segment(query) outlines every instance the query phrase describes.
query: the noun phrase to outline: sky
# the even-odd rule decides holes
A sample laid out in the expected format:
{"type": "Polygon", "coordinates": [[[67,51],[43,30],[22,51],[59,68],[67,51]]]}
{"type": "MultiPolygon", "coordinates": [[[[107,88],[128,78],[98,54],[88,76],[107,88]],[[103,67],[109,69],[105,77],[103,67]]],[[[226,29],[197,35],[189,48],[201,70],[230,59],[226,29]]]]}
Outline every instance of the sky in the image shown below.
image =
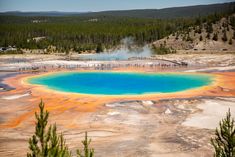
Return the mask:
{"type": "Polygon", "coordinates": [[[235,1],[235,0],[0,0],[0,12],[11,11],[52,11],[75,12],[81,12],[94,11],[117,10],[142,9],[157,9],[164,8],[181,6],[198,5],[205,4],[222,3],[235,1]]]}

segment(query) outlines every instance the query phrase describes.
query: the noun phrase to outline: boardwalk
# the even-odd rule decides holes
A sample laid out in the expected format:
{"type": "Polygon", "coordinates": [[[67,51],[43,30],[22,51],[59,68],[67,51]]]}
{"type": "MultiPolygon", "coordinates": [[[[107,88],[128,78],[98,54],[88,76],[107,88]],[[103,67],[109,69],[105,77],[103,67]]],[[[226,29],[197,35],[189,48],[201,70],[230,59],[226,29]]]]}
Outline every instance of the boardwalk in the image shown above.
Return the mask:
{"type": "Polygon", "coordinates": [[[55,69],[69,69],[69,70],[81,68],[87,69],[88,68],[96,70],[111,70],[115,68],[127,68],[131,67],[140,68],[156,68],[163,67],[161,68],[168,67],[174,67],[187,66],[187,64],[182,62],[179,63],[177,62],[165,60],[138,60],[118,61],[73,61],[59,60],[39,61],[31,61],[25,60],[20,62],[20,61],[15,62],[11,60],[11,61],[3,63],[0,68],[0,71],[27,71],[31,70],[44,71],[55,69]]]}

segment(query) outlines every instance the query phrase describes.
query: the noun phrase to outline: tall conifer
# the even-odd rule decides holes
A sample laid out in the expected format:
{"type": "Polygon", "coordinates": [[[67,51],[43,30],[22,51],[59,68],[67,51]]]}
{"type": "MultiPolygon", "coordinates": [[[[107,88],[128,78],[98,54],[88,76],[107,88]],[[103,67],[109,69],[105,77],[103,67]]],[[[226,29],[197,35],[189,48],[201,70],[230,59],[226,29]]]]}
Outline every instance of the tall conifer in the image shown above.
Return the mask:
{"type": "Polygon", "coordinates": [[[214,157],[235,157],[235,124],[234,120],[231,116],[231,114],[230,110],[229,110],[225,118],[220,121],[219,128],[216,128],[215,137],[211,139],[211,142],[215,150],[214,157]]]}
{"type": "Polygon", "coordinates": [[[35,132],[34,134],[29,140],[29,146],[30,152],[27,153],[27,157],[71,157],[71,155],[66,145],[62,134],[60,135],[57,134],[56,124],[52,125],[51,125],[47,128],[49,114],[48,111],[44,111],[44,104],[41,99],[41,101],[39,105],[40,111],[39,113],[35,112],[36,122],[35,132]]]}
{"type": "Polygon", "coordinates": [[[82,143],[84,147],[83,150],[83,154],[78,148],[77,153],[78,157],[94,157],[94,149],[93,148],[89,148],[90,142],[91,144],[91,139],[88,140],[87,132],[85,132],[85,139],[86,140],[82,141],[82,143]]]}

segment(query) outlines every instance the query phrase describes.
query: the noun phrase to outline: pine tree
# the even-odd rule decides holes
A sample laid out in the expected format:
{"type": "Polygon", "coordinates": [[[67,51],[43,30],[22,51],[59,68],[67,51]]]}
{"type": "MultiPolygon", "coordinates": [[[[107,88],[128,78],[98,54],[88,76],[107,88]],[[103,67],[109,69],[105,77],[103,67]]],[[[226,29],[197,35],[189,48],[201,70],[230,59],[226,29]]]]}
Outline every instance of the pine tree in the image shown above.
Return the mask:
{"type": "Polygon", "coordinates": [[[217,41],[218,39],[218,34],[216,33],[214,33],[213,38],[214,41],[217,41]]]}
{"type": "Polygon", "coordinates": [[[213,31],[212,23],[207,23],[206,26],[206,32],[210,34],[214,32],[213,31]]]}
{"type": "Polygon", "coordinates": [[[82,152],[82,150],[81,152],[78,148],[77,153],[78,157],[94,157],[94,149],[93,148],[89,148],[89,144],[91,143],[91,139],[88,140],[87,132],[85,132],[85,139],[86,140],[82,141],[83,147],[84,145],[83,151],[83,155],[82,152]]]}
{"type": "Polygon", "coordinates": [[[67,146],[66,146],[64,138],[63,139],[63,134],[58,135],[57,132],[57,128],[55,123],[50,130],[49,149],[48,147],[48,157],[71,157],[71,155],[69,151],[67,146]]]}
{"type": "Polygon", "coordinates": [[[210,33],[207,33],[206,38],[209,39],[210,39],[210,33]]]}
{"type": "Polygon", "coordinates": [[[203,39],[201,34],[199,40],[202,41],[203,39]]]}
{"type": "Polygon", "coordinates": [[[48,129],[47,126],[49,114],[48,111],[44,111],[44,104],[41,99],[41,101],[39,105],[40,111],[39,115],[36,111],[35,115],[37,122],[36,121],[35,134],[29,140],[29,147],[30,151],[31,152],[27,153],[27,157],[71,157],[71,155],[67,147],[64,142],[63,135],[57,135],[56,127],[55,123],[52,127],[51,124],[48,129]]]}
{"type": "Polygon", "coordinates": [[[220,125],[218,130],[218,128],[216,128],[215,137],[211,139],[211,142],[215,150],[214,157],[235,157],[235,123],[233,118],[231,118],[231,114],[230,110],[229,110],[225,118],[220,121],[220,125]]]}
{"type": "Polygon", "coordinates": [[[96,51],[98,53],[105,51],[103,49],[103,47],[101,43],[100,42],[97,46],[96,51]]]}
{"type": "Polygon", "coordinates": [[[188,33],[186,40],[187,41],[193,41],[193,40],[188,33]]]}
{"type": "Polygon", "coordinates": [[[198,30],[198,34],[201,34],[202,32],[202,26],[200,25],[198,30]]]}
{"type": "Polygon", "coordinates": [[[227,38],[227,36],[226,31],[224,31],[222,39],[225,43],[228,39],[227,38]]]}
{"type": "Polygon", "coordinates": [[[233,43],[233,42],[231,38],[230,37],[229,44],[232,45],[233,43]]]}

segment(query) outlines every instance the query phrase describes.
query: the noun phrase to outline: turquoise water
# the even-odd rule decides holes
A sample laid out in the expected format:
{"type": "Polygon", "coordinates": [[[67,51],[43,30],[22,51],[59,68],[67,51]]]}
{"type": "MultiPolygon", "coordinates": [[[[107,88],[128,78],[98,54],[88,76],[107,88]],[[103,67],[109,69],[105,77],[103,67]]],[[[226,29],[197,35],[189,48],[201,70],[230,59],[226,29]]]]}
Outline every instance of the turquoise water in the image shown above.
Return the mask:
{"type": "Polygon", "coordinates": [[[134,95],[152,93],[168,93],[182,91],[203,86],[209,85],[213,79],[211,75],[174,74],[162,73],[154,74],[136,73],[132,73],[100,72],[66,72],[64,73],[57,73],[44,76],[35,77],[28,80],[29,83],[34,84],[46,86],[47,88],[59,91],[86,94],[112,95],[134,95]]]}

